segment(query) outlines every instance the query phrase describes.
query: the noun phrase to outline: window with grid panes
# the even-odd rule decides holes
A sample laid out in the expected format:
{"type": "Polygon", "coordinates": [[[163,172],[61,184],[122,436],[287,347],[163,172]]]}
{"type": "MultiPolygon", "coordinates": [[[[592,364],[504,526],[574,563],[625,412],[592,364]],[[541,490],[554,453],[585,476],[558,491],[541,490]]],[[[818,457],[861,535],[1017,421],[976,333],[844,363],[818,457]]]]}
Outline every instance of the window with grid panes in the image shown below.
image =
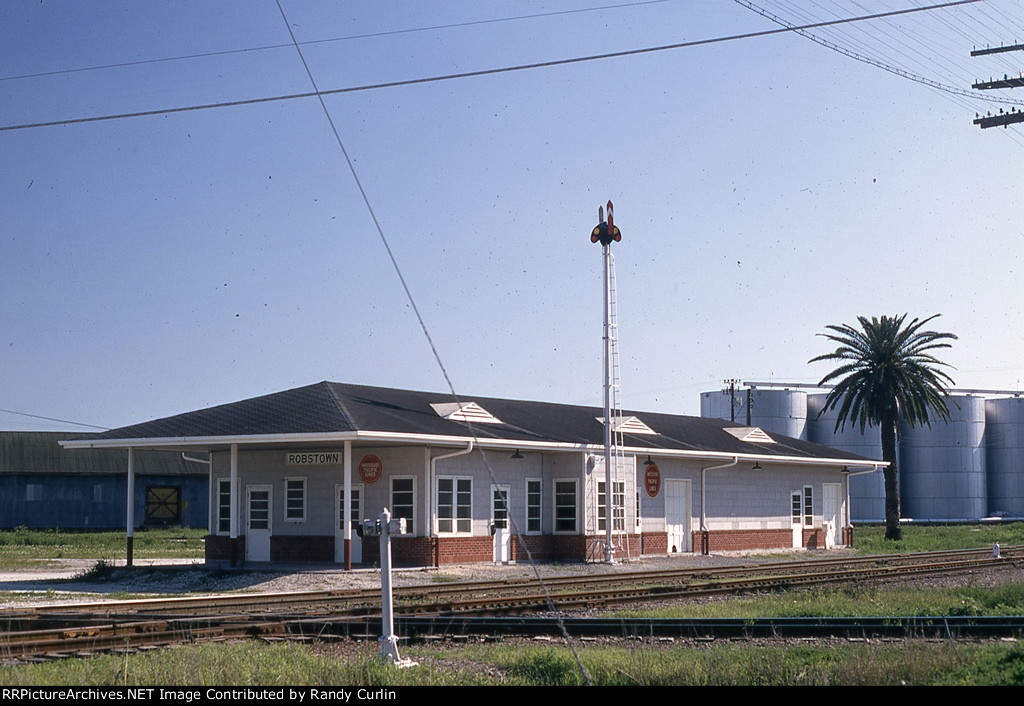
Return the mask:
{"type": "Polygon", "coordinates": [[[305,516],[306,478],[285,478],[285,518],[286,522],[305,522],[305,516]]]}
{"type": "Polygon", "coordinates": [[[564,480],[554,482],[554,490],[555,532],[577,532],[577,484],[575,480],[564,480]]]}
{"type": "Polygon", "coordinates": [[[526,482],[527,533],[534,533],[539,534],[542,530],[542,483],[540,479],[528,479],[526,482]]]}
{"type": "MultiPolygon", "coordinates": [[[[618,531],[624,530],[624,482],[620,481],[613,481],[612,485],[613,489],[613,530],[618,531]]],[[[598,481],[598,531],[606,531],[607,505],[606,483],[603,481],[598,481]]]]}
{"type": "Polygon", "coordinates": [[[437,533],[470,533],[472,529],[472,478],[438,477],[437,482],[437,533]]]}

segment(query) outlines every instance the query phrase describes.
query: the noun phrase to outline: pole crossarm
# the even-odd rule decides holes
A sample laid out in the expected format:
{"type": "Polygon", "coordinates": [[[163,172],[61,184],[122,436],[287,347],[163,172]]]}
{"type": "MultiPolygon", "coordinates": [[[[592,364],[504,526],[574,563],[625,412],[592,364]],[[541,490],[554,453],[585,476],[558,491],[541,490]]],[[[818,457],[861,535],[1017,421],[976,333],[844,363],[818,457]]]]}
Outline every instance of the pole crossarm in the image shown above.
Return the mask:
{"type": "Polygon", "coordinates": [[[1024,50],[1024,44],[1018,44],[1004,46],[973,50],[970,54],[972,57],[1013,51],[1024,50]]]}
{"type": "Polygon", "coordinates": [[[982,129],[1001,126],[1005,127],[1011,124],[1024,122],[1024,110],[1020,111],[1012,112],[991,116],[985,116],[976,118],[973,123],[980,126],[982,129]]]}
{"type": "Polygon", "coordinates": [[[972,84],[972,88],[982,90],[1020,87],[1024,87],[1024,76],[1014,77],[1005,77],[1000,80],[990,80],[986,82],[980,82],[972,84]]]}

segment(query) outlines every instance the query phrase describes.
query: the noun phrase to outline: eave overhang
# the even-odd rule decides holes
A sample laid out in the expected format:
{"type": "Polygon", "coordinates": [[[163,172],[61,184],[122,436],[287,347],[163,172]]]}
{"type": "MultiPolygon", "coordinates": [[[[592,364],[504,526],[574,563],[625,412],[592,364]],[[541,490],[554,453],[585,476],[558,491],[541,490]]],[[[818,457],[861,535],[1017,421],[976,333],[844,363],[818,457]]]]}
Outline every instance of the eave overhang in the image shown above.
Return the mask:
{"type": "MultiPolygon", "coordinates": [[[[254,435],[227,435],[223,436],[64,440],[59,442],[62,447],[74,449],[117,449],[140,448],[181,451],[188,450],[214,451],[227,449],[234,445],[246,449],[311,445],[340,445],[346,442],[386,445],[414,445],[458,447],[474,442],[480,449],[503,450],[517,449],[534,452],[554,452],[603,453],[603,444],[525,440],[521,439],[474,438],[468,435],[443,435],[365,431],[254,435]]],[[[883,469],[886,464],[862,459],[815,457],[666,448],[629,445],[617,447],[621,452],[631,455],[655,456],[661,459],[708,461],[739,459],[740,461],[759,462],[763,464],[883,469]]]]}

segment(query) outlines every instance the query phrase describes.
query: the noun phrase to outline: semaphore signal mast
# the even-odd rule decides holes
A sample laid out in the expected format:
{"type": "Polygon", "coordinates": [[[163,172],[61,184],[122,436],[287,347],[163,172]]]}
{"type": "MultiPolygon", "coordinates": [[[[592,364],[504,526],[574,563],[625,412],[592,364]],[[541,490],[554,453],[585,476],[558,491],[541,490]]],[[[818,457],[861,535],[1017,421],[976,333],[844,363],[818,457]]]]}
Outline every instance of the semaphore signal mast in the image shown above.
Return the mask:
{"type": "Polygon", "coordinates": [[[612,453],[613,425],[612,412],[613,342],[612,305],[613,297],[611,273],[611,243],[621,241],[621,232],[614,224],[612,203],[609,199],[607,203],[607,222],[605,218],[604,209],[599,207],[599,223],[592,231],[590,240],[594,243],[601,242],[603,249],[604,275],[604,334],[603,338],[604,350],[603,356],[604,378],[604,434],[606,527],[605,560],[609,564],[614,563],[613,527],[615,523],[614,499],[615,495],[612,477],[612,453]]]}

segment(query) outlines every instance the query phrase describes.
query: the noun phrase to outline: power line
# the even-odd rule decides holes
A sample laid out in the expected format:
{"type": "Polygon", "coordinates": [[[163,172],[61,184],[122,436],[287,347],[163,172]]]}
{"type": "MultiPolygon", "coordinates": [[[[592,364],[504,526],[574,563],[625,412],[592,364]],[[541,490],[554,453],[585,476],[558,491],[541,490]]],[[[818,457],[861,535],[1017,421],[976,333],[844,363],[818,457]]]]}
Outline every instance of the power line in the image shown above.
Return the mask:
{"type": "Polygon", "coordinates": [[[106,427],[83,423],[67,420],[32,414],[12,410],[0,409],[0,412],[37,419],[93,428],[105,431],[109,430],[109,427],[106,427]]]}
{"type": "MultiPolygon", "coordinates": [[[[276,0],[277,5],[304,68],[347,164],[390,260],[404,290],[405,294],[455,402],[461,405],[461,401],[447,370],[435,345],[410,289],[400,268],[356,170],[324,100],[317,86],[314,76],[296,39],[280,1],[276,0]]],[[[498,481],[491,465],[479,444],[479,439],[473,424],[468,422],[467,426],[473,443],[494,486],[498,486],[498,481]]],[[[582,661],[560,617],[558,623],[587,685],[592,683],[591,676],[582,661]]],[[[551,595],[537,569],[529,548],[523,544],[527,559],[534,571],[551,609],[555,607],[551,595]]],[[[511,524],[517,535],[522,536],[517,527],[515,518],[510,513],[506,513],[511,524]]],[[[505,501],[507,507],[508,497],[505,501]]]]}
{"type": "MultiPolygon", "coordinates": [[[[624,3],[594,7],[471,21],[415,28],[391,30],[300,42],[297,44],[304,46],[431,31],[540,18],[631,7],[668,2],[670,0],[641,0],[637,2],[624,3]]],[[[125,62],[0,77],[0,81],[33,78],[161,63],[287,48],[292,48],[294,44],[274,44],[261,46],[199,53],[125,62]]]]}
{"type": "MultiPolygon", "coordinates": [[[[981,98],[974,92],[953,86],[946,85],[876,59],[863,55],[805,31],[812,26],[794,26],[785,20],[746,0],[735,0],[733,1],[780,25],[822,46],[856,60],[876,67],[899,76],[941,91],[978,100],[981,98]]],[[[989,98],[985,99],[1001,103],[1012,104],[1024,104],[1024,102],[1008,98],[989,98]]]]}
{"type": "MultiPolygon", "coordinates": [[[[459,79],[501,74],[533,69],[556,67],[605,59],[619,58],[745,39],[756,38],[862,21],[871,20],[976,3],[983,0],[954,0],[949,2],[847,18],[812,23],[799,26],[785,26],[775,29],[682,42],[665,45],[541,62],[413,79],[409,79],[318,91],[171,108],[14,125],[0,126],[0,131],[6,131],[77,124],[196,111],[342,94],[369,90],[407,86],[459,79]]],[[[999,102],[1016,103],[1009,99],[993,99],[999,102]]]]}

